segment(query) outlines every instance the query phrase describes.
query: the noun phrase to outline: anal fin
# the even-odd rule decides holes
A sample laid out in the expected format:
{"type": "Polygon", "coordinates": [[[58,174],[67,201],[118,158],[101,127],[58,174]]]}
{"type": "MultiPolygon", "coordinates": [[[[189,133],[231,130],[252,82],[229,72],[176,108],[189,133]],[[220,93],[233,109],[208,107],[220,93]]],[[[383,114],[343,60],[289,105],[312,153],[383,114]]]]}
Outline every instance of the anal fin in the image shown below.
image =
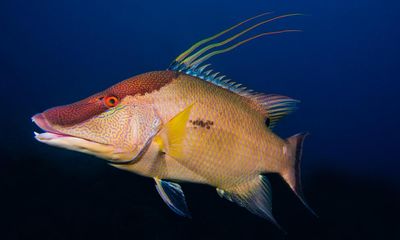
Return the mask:
{"type": "Polygon", "coordinates": [[[240,206],[245,208],[252,213],[258,216],[268,220],[275,224],[278,228],[282,229],[277,222],[273,216],[272,211],[272,195],[271,188],[270,184],[268,180],[265,176],[259,175],[259,176],[247,182],[245,182],[237,186],[225,190],[217,188],[218,195],[228,200],[236,203],[240,206]]]}
{"type": "Polygon", "coordinates": [[[172,210],[177,214],[181,216],[191,218],[191,215],[188,209],[186,202],[185,197],[180,185],[179,184],[163,180],[156,178],[154,178],[154,179],[156,183],[156,188],[161,197],[171,210],[172,210]]]}

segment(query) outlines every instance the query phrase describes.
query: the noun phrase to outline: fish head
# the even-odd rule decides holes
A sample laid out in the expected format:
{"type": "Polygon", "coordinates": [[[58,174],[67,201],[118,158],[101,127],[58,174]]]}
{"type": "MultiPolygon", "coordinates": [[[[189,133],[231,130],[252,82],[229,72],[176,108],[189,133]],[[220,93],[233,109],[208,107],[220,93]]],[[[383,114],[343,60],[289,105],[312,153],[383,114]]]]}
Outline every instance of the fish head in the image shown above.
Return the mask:
{"type": "Polygon", "coordinates": [[[105,90],[82,100],[68,105],[54,107],[33,116],[32,121],[45,132],[41,133],[35,133],[35,138],[39,141],[54,146],[64,148],[89,154],[114,162],[130,160],[140,152],[148,140],[158,132],[161,121],[148,97],[147,93],[157,90],[166,80],[156,76],[143,76],[139,76],[128,79],[105,90]],[[154,83],[148,86],[144,90],[139,87],[146,83],[149,85],[149,81],[154,83]]]}

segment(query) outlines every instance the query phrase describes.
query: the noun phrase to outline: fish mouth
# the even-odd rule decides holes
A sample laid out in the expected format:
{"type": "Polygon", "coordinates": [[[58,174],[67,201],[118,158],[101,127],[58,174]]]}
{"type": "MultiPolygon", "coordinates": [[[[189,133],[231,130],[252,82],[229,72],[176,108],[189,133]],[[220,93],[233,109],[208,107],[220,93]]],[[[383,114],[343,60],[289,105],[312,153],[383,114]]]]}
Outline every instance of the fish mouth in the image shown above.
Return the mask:
{"type": "Polygon", "coordinates": [[[43,133],[39,133],[35,131],[34,130],[35,138],[40,141],[43,140],[49,140],[58,138],[69,137],[75,137],[73,136],[62,133],[51,126],[45,117],[42,113],[38,113],[32,117],[32,122],[34,122],[40,129],[44,131],[43,133]]]}

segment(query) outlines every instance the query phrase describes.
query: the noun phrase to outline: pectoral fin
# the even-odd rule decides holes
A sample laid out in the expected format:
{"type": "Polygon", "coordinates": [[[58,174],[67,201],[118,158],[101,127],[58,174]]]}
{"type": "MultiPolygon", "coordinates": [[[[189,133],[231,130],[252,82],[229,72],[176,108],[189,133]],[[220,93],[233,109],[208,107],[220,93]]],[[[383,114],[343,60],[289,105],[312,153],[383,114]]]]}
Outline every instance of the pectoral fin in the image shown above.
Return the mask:
{"type": "Polygon", "coordinates": [[[185,109],[179,113],[168,122],[165,125],[160,131],[158,135],[155,137],[154,141],[159,145],[160,151],[166,153],[170,156],[179,159],[182,157],[183,141],[186,135],[186,125],[189,118],[190,114],[193,104],[185,109]]]}
{"type": "Polygon", "coordinates": [[[156,188],[158,192],[163,200],[168,206],[172,210],[177,214],[184,217],[188,217],[191,218],[191,215],[188,209],[186,202],[185,197],[180,185],[176,183],[170,182],[156,178],[154,178],[154,179],[156,183],[156,188]]]}

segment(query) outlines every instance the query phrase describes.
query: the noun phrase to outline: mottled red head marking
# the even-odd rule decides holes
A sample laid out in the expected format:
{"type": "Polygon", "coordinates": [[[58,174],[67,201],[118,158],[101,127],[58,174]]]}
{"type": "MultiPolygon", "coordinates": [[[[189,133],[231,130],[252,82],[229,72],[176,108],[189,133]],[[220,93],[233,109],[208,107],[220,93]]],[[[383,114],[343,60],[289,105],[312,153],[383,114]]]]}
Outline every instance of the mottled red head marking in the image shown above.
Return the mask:
{"type": "Polygon", "coordinates": [[[129,95],[133,96],[138,94],[143,95],[158,90],[176,78],[179,73],[172,71],[156,71],[139,75],[125,80],[109,88],[104,91],[72,104],[52,108],[42,113],[45,119],[52,124],[64,126],[70,126],[82,122],[107,110],[108,108],[116,106],[125,96],[129,95]]]}

